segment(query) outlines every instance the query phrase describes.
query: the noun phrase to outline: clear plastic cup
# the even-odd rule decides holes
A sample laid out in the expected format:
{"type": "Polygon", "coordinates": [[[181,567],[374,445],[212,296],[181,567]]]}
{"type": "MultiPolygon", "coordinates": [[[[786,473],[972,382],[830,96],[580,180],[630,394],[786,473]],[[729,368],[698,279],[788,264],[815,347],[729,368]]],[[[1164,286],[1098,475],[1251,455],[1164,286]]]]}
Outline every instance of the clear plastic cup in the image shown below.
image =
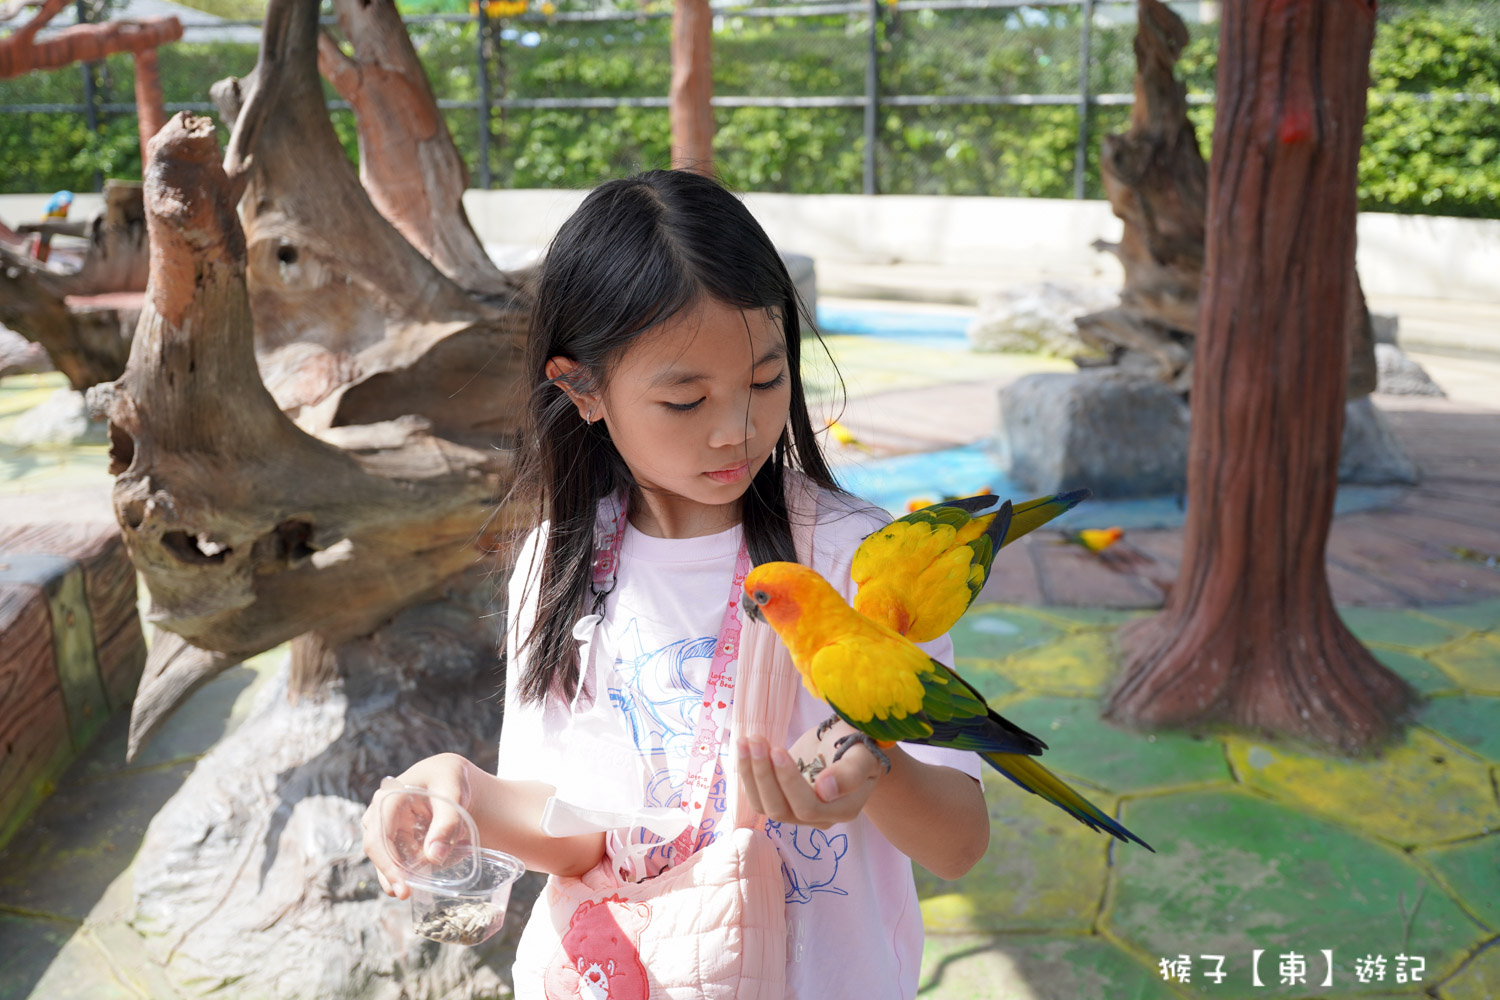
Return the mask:
{"type": "Polygon", "coordinates": [[[470,815],[455,801],[423,788],[405,786],[389,778],[382,782],[377,799],[381,833],[385,848],[402,873],[402,879],[410,889],[414,932],[439,942],[474,945],[486,940],[502,926],[513,882],[525,871],[524,865],[512,855],[480,847],[477,829],[470,815]],[[435,859],[425,845],[429,831],[436,822],[447,828],[446,847],[435,859]]]}
{"type": "Polygon", "coordinates": [[[519,859],[502,852],[481,848],[478,879],[466,889],[457,889],[428,882],[416,877],[408,878],[414,932],[433,941],[470,946],[479,944],[500,930],[503,924],[513,883],[525,870],[519,859]]]}

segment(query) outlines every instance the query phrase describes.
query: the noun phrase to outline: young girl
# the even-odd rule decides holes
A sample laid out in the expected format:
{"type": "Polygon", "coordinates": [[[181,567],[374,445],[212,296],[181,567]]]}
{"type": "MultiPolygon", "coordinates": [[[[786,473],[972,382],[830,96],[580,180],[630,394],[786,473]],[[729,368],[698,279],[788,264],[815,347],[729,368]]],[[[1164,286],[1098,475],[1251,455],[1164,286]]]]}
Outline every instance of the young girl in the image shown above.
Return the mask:
{"type": "MultiPolygon", "coordinates": [[[[797,558],[784,489],[789,478],[805,477],[819,492],[812,567],[851,597],[850,562],[858,542],[889,519],[838,490],[818,448],[802,391],[797,294],[777,251],[742,204],[716,182],[690,171],[653,171],[596,188],[558,232],[543,266],[528,346],[532,422],[517,486],[535,514],[510,582],[505,713],[497,776],[446,753],[417,763],[398,780],[449,795],[472,813],[485,845],[518,855],[531,869],[580,876],[607,855],[634,878],[654,876],[715,836],[669,842],[642,831],[550,837],[541,827],[548,799],[598,798],[648,811],[678,808],[695,749],[702,701],[736,566],[797,558]],[[626,777],[588,742],[601,719],[634,754],[626,777]]],[[[968,872],[987,848],[989,824],[974,754],[906,745],[892,747],[888,772],[860,745],[808,782],[794,760],[833,759],[835,741],[853,730],[842,722],[817,737],[829,708],[800,689],[789,733],[781,744],[729,737],[714,773],[736,773],[782,859],[788,922],[788,991],[796,997],[910,998],[916,993],[923,935],[910,860],[949,880],[968,872]]],[[[376,840],[366,814],[366,844],[386,892],[404,899],[410,893],[376,840]]],[[[947,637],[927,645],[938,659],[952,662],[947,637]]],[[[445,850],[435,830],[428,853],[445,850]]]]}

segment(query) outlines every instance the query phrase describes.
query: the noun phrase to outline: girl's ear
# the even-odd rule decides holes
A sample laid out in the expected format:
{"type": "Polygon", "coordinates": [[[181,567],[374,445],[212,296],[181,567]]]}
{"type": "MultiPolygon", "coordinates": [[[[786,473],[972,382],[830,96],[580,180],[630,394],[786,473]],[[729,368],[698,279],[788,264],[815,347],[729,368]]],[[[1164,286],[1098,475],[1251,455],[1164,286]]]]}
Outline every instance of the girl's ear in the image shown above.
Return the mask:
{"type": "Polygon", "coordinates": [[[582,371],[575,360],[562,356],[555,356],[547,361],[544,370],[547,378],[562,389],[577,408],[580,415],[587,423],[593,423],[602,416],[602,403],[598,394],[580,391],[576,384],[581,381],[582,371]]]}

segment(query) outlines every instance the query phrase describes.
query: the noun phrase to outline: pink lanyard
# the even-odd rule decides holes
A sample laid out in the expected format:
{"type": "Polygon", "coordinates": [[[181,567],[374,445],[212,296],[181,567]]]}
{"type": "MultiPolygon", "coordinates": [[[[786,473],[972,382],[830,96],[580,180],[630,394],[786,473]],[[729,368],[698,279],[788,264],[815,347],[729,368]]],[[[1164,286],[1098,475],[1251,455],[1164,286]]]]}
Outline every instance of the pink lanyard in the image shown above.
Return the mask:
{"type": "MultiPolygon", "coordinates": [[[[703,696],[703,701],[682,793],[682,806],[693,822],[672,844],[670,849],[671,863],[679,862],[714,839],[716,825],[725,811],[727,796],[717,797],[712,794],[714,786],[724,779],[720,751],[728,739],[740,634],[740,595],[750,568],[748,553],[742,534],[733,577],[703,696]]],[[[604,598],[615,588],[622,543],[628,521],[626,505],[621,496],[610,498],[619,510],[611,524],[600,524],[596,531],[595,556],[592,571],[595,598],[594,613],[602,614],[604,598]]]]}

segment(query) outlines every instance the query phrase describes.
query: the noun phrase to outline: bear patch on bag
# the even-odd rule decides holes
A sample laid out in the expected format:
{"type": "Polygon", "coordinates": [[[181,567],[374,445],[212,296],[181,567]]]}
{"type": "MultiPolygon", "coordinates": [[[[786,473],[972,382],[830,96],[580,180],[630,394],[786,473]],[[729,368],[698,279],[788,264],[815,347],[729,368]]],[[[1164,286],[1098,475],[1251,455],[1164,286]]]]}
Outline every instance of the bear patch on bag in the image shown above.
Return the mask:
{"type": "Polygon", "coordinates": [[[651,919],[651,907],[646,903],[632,904],[617,895],[597,901],[585,901],[575,910],[544,977],[544,991],[548,1000],[648,1000],[650,991],[646,970],[638,954],[640,935],[651,919]]]}

